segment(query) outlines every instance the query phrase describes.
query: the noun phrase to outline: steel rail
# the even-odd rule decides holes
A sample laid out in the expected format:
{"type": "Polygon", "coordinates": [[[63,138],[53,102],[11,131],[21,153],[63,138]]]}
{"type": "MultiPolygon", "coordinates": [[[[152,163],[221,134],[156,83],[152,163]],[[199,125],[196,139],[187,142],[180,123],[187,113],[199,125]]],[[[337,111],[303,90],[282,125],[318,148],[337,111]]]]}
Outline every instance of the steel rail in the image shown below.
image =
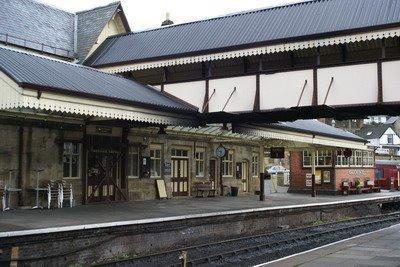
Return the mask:
{"type": "MultiPolygon", "coordinates": [[[[261,249],[285,244],[289,244],[293,242],[300,242],[306,240],[314,239],[318,237],[329,235],[339,232],[347,231],[361,227],[367,227],[371,225],[380,224],[387,222],[400,221],[400,212],[395,212],[395,213],[375,215],[333,222],[317,225],[302,227],[265,234],[251,236],[232,239],[195,246],[191,246],[183,248],[171,250],[159,253],[150,254],[142,256],[130,258],[123,260],[111,261],[95,265],[98,266],[104,266],[138,261],[143,262],[155,257],[164,258],[168,255],[174,254],[178,255],[182,251],[188,251],[188,263],[194,265],[201,263],[208,263],[212,262],[212,259],[220,260],[229,256],[241,254],[252,251],[261,250],[261,249]],[[282,240],[275,241],[253,246],[246,246],[242,248],[217,253],[203,257],[192,259],[190,259],[190,251],[193,251],[220,246],[237,242],[243,241],[260,238],[268,238],[273,239],[274,237],[291,234],[295,231],[298,236],[282,240]],[[322,228],[354,222],[362,222],[357,224],[319,232],[318,233],[308,234],[309,230],[322,228]],[[300,230],[306,233],[306,234],[299,233],[300,230]]],[[[181,266],[176,257],[177,261],[167,266],[181,266]]]]}

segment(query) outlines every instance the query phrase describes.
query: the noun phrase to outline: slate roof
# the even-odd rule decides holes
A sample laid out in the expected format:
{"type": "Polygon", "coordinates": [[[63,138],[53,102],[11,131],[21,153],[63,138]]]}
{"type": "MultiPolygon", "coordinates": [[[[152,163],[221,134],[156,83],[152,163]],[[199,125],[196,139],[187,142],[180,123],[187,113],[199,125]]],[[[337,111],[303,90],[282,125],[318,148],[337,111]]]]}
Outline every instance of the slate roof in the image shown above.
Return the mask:
{"type": "MultiPolygon", "coordinates": [[[[77,17],[77,54],[79,59],[83,60],[88,54],[91,48],[92,48],[101,32],[115,12],[119,9],[123,9],[120,2],[115,2],[108,5],[76,13],[77,17]]],[[[130,30],[128,23],[125,21],[125,26],[129,32],[130,30]]]]}
{"type": "MultiPolygon", "coordinates": [[[[115,2],[108,5],[76,13],[76,14],[65,11],[34,0],[0,0],[0,42],[13,44],[19,46],[35,50],[43,51],[50,54],[72,59],[74,58],[85,59],[90,49],[94,44],[105,25],[111,18],[118,8],[122,9],[120,2],[115,2]]],[[[128,24],[125,19],[124,24],[128,31],[130,31],[128,24]]]]}
{"type": "Polygon", "coordinates": [[[268,124],[257,124],[267,127],[280,129],[297,132],[304,133],[309,133],[323,136],[327,136],[335,138],[351,140],[356,141],[363,142],[366,140],[361,137],[347,131],[328,125],[317,120],[298,120],[291,122],[283,122],[268,124]]]}
{"type": "Polygon", "coordinates": [[[0,42],[6,42],[28,48],[41,51],[44,43],[43,50],[48,53],[66,57],[73,57],[74,51],[74,14],[61,10],[39,2],[30,0],[0,0],[0,42]],[[8,34],[8,40],[5,39],[8,34]]]}
{"type": "Polygon", "coordinates": [[[66,62],[4,48],[0,48],[0,71],[2,71],[22,87],[27,88],[32,88],[45,91],[49,90],[64,94],[82,96],[92,98],[99,98],[104,100],[149,107],[160,110],[179,111],[179,113],[192,113],[198,111],[189,105],[162,93],[156,90],[151,87],[123,77],[99,71],[95,69],[76,64],[66,62]]]}
{"type": "Polygon", "coordinates": [[[387,130],[387,129],[392,127],[391,124],[372,124],[368,125],[365,125],[354,133],[361,137],[368,140],[380,138],[387,130]]]}
{"type": "Polygon", "coordinates": [[[288,5],[245,12],[215,18],[180,24],[145,31],[129,33],[108,38],[86,62],[87,65],[95,66],[114,65],[121,63],[147,61],[164,58],[201,54],[212,52],[276,43],[287,42],[297,40],[303,40],[342,33],[365,30],[367,28],[377,28],[400,23],[400,1],[396,0],[312,0],[288,5]]]}

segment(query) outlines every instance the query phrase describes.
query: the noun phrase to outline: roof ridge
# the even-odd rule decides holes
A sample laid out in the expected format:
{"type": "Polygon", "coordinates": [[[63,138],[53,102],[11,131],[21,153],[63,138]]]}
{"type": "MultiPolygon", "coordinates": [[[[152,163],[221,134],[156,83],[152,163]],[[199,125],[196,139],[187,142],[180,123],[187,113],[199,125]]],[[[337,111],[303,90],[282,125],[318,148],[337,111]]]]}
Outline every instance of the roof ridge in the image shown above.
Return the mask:
{"type": "Polygon", "coordinates": [[[147,29],[138,31],[134,31],[127,33],[123,33],[110,36],[106,39],[111,39],[119,37],[138,34],[155,31],[182,26],[198,23],[228,18],[232,17],[245,15],[272,10],[288,7],[301,5],[315,2],[332,1],[330,0],[298,0],[295,2],[281,5],[277,5],[256,9],[254,9],[230,13],[214,17],[206,18],[198,20],[186,22],[179,23],[161,27],[147,29]]]}
{"type": "Polygon", "coordinates": [[[95,8],[86,9],[78,11],[75,12],[75,15],[79,15],[77,14],[93,11],[99,9],[105,8],[108,7],[115,5],[121,5],[121,2],[119,1],[113,1],[108,4],[100,6],[94,7],[95,8]]]}
{"type": "Polygon", "coordinates": [[[43,2],[45,0],[25,0],[28,1],[33,2],[44,6],[50,8],[57,10],[62,11],[69,14],[74,15],[75,13],[59,7],[52,4],[47,3],[43,2]]]}

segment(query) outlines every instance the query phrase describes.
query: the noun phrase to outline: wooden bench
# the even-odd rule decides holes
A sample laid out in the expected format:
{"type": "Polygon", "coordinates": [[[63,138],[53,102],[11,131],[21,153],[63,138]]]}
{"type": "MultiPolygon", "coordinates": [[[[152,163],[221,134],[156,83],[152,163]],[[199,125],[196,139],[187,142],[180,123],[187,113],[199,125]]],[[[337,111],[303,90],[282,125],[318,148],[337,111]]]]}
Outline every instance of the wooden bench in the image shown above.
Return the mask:
{"type": "Polygon", "coordinates": [[[364,187],[369,188],[369,189],[371,193],[374,192],[380,192],[381,190],[381,188],[375,184],[377,183],[376,181],[374,182],[375,181],[366,180],[364,186],[364,187]]]}
{"type": "Polygon", "coordinates": [[[196,197],[204,197],[204,193],[207,192],[208,192],[207,198],[208,197],[215,197],[216,195],[216,190],[212,188],[212,187],[211,183],[198,183],[194,185],[196,192],[196,197]]]}

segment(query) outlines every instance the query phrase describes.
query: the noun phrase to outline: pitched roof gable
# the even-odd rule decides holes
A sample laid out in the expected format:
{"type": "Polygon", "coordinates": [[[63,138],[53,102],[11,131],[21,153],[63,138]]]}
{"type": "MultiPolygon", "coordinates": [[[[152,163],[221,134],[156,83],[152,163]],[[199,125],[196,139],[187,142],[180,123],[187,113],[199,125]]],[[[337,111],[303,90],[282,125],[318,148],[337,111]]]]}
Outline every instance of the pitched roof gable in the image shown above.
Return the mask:
{"type": "Polygon", "coordinates": [[[360,129],[355,132],[356,134],[357,135],[363,138],[368,140],[375,139],[379,139],[387,130],[387,129],[391,128],[391,125],[389,124],[372,124],[370,125],[366,125],[360,129]]]}

